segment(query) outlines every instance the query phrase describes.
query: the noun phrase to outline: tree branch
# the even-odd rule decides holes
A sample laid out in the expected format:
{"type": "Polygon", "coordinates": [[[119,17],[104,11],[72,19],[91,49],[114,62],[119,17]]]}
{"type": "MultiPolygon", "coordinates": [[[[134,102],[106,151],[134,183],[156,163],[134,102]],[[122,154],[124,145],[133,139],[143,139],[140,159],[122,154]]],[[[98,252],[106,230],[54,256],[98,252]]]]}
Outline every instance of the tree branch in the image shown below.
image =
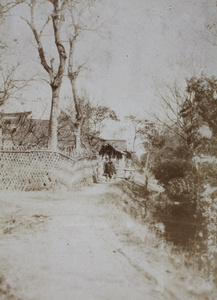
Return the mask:
{"type": "Polygon", "coordinates": [[[52,17],[54,32],[55,42],[58,52],[60,61],[58,71],[53,84],[55,85],[53,86],[59,86],[59,82],[61,79],[64,72],[65,62],[67,57],[65,49],[60,39],[60,33],[62,24],[65,19],[63,14],[60,14],[60,12],[64,10],[66,5],[65,1],[63,1],[62,5],[60,10],[59,11],[58,4],[58,0],[53,0],[52,2],[54,6],[54,14],[53,12],[52,17]]]}
{"type": "Polygon", "coordinates": [[[177,131],[175,130],[165,122],[158,118],[156,114],[152,115],[155,117],[157,121],[158,121],[162,124],[164,125],[178,135],[186,142],[187,142],[187,139],[181,134],[177,131]]]}

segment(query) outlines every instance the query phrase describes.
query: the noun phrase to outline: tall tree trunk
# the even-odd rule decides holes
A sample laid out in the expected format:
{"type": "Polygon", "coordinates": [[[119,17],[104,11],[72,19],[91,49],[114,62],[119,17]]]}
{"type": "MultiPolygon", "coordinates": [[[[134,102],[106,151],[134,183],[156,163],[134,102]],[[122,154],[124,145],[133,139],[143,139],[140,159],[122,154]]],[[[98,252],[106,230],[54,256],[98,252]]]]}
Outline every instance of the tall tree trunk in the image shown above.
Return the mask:
{"type": "Polygon", "coordinates": [[[59,94],[60,88],[58,87],[52,87],[52,99],[50,116],[49,125],[49,137],[48,148],[53,150],[57,150],[57,134],[58,124],[59,106],[59,94]]]}
{"type": "Polygon", "coordinates": [[[81,124],[78,124],[77,126],[76,135],[75,133],[76,139],[76,145],[75,149],[77,153],[81,153],[81,124]]]}
{"type": "Polygon", "coordinates": [[[70,80],[72,88],[73,98],[74,98],[74,102],[76,113],[76,127],[75,125],[76,131],[76,148],[75,148],[77,153],[80,153],[81,151],[81,139],[82,121],[82,114],[81,109],[80,107],[78,98],[75,86],[75,80],[70,80]]]}
{"type": "Polygon", "coordinates": [[[61,27],[65,20],[64,13],[63,13],[66,6],[66,1],[52,0],[47,1],[51,2],[53,6],[53,12],[51,16],[53,28],[53,34],[54,40],[59,57],[59,61],[57,69],[53,66],[54,58],[51,59],[49,64],[46,57],[46,53],[42,42],[42,38],[43,30],[49,22],[50,16],[48,18],[41,30],[37,30],[35,23],[35,19],[36,17],[34,13],[37,2],[36,0],[31,0],[30,4],[31,12],[31,21],[26,20],[32,31],[38,47],[38,52],[40,59],[41,64],[49,75],[50,79],[50,84],[52,91],[52,97],[50,117],[49,130],[49,149],[53,150],[57,150],[57,127],[58,123],[57,119],[59,111],[59,93],[62,83],[66,62],[67,57],[66,53],[61,37],[61,27]]]}
{"type": "Polygon", "coordinates": [[[76,140],[76,146],[75,150],[79,153],[81,152],[81,134],[83,118],[80,102],[79,104],[79,98],[76,89],[76,80],[79,74],[80,69],[75,70],[73,69],[74,63],[74,48],[76,40],[78,36],[77,28],[75,28],[75,32],[74,36],[70,39],[69,40],[69,44],[70,48],[69,51],[68,70],[68,77],[70,81],[71,85],[73,98],[76,114],[76,120],[75,124],[76,134],[75,132],[76,140]]]}
{"type": "Polygon", "coordinates": [[[149,165],[150,151],[148,151],[146,159],[145,168],[145,172],[149,171],[148,170],[149,165]]]}
{"type": "Polygon", "coordinates": [[[135,152],[135,148],[136,136],[136,127],[135,130],[133,142],[133,152],[135,152]]]}

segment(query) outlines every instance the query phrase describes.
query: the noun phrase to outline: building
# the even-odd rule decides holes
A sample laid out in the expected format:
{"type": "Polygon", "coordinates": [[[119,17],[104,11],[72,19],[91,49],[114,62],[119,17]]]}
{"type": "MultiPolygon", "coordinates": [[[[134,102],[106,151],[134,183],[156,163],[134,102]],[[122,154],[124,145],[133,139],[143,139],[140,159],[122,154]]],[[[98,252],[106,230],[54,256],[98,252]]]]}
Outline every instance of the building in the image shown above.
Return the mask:
{"type": "Polygon", "coordinates": [[[103,156],[107,155],[112,158],[122,159],[124,155],[126,158],[130,158],[130,154],[127,150],[127,141],[125,140],[103,140],[101,148],[99,152],[99,155],[103,156]]]}
{"type": "MultiPolygon", "coordinates": [[[[1,121],[2,125],[0,132],[1,140],[1,149],[7,150],[24,149],[47,149],[48,146],[49,120],[31,119],[31,111],[27,111],[29,112],[2,113],[1,121]]],[[[127,150],[127,140],[108,140],[87,132],[84,137],[84,142],[93,152],[97,153],[103,157],[107,155],[113,158],[121,159],[124,158],[130,158],[130,154],[127,150]]],[[[58,129],[58,146],[59,150],[73,156],[73,150],[75,146],[75,141],[74,124],[71,119],[68,119],[63,116],[58,129]]]]}
{"type": "Polygon", "coordinates": [[[1,126],[0,140],[1,148],[5,149],[10,148],[16,147],[17,145],[15,140],[18,139],[19,134],[17,132],[18,129],[21,129],[21,131],[25,131],[24,124],[27,119],[31,113],[32,112],[24,112],[10,113],[6,113],[2,112],[1,115],[0,120],[1,126]]]}

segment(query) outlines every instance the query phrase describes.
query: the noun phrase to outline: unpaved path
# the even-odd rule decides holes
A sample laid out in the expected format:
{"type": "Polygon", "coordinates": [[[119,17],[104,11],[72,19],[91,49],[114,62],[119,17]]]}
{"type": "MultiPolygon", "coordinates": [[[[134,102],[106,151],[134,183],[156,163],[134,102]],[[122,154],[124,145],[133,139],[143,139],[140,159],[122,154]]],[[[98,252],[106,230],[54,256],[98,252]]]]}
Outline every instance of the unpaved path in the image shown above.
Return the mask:
{"type": "Polygon", "coordinates": [[[113,189],[111,184],[102,183],[91,187],[87,187],[77,192],[0,192],[1,216],[0,221],[1,229],[0,252],[0,299],[23,300],[29,299],[40,300],[91,300],[106,299],[110,300],[171,299],[200,299],[187,292],[181,279],[175,283],[173,271],[169,266],[163,266],[159,262],[162,258],[152,260],[153,253],[148,254],[144,241],[146,233],[142,231],[142,227],[133,220],[125,213],[109,201],[113,189]]]}

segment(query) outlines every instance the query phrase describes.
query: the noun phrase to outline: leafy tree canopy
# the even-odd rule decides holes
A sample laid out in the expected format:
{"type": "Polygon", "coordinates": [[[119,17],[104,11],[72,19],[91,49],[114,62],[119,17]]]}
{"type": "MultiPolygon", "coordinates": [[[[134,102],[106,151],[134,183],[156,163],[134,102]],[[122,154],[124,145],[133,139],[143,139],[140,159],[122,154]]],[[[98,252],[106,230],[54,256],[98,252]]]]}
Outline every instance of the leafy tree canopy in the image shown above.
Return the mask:
{"type": "Polygon", "coordinates": [[[215,137],[217,134],[217,79],[214,77],[206,77],[203,75],[199,78],[193,77],[187,81],[187,87],[186,92],[187,90],[188,95],[184,103],[181,107],[180,111],[180,115],[183,119],[191,121],[194,120],[191,125],[198,128],[204,124],[207,124],[215,137]]]}

